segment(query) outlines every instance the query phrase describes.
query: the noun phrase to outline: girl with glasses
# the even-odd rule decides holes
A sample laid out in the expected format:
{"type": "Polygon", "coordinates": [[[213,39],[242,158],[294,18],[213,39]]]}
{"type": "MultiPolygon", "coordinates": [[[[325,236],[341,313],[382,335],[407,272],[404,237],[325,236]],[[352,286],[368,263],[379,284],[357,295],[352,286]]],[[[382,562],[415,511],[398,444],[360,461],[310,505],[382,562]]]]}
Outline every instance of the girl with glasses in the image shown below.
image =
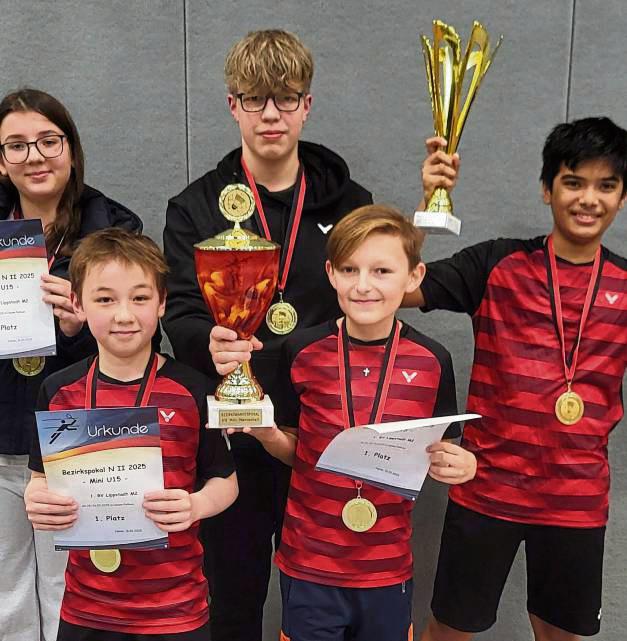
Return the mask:
{"type": "Polygon", "coordinates": [[[50,274],[42,279],[42,299],[54,307],[57,349],[56,357],[0,360],[0,525],[0,558],[3,562],[0,577],[0,626],[6,641],[33,639],[56,640],[60,603],[63,592],[66,553],[55,552],[51,532],[33,532],[24,507],[23,493],[30,476],[27,464],[31,434],[36,433],[34,415],[40,384],[47,375],[96,352],[96,345],[89,331],[74,314],[70,300],[70,285],[67,271],[71,255],[81,238],[98,229],[118,226],[140,233],[143,224],[134,213],[84,183],[84,159],[79,134],[72,118],[65,107],[51,95],[35,89],[22,89],[5,96],[0,103],[0,220],[39,218],[43,224],[50,264],[50,274]]]}

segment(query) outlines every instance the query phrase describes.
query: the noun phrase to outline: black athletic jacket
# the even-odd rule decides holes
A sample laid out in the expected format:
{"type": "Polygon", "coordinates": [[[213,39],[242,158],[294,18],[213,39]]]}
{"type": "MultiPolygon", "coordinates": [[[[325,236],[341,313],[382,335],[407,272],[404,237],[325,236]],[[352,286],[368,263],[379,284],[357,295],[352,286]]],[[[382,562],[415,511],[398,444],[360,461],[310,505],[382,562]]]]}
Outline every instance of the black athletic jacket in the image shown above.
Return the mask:
{"type": "MultiPolygon", "coordinates": [[[[232,226],[219,211],[218,200],[221,190],[230,183],[247,183],[240,164],[241,149],[236,149],[226,156],[215,169],[194,182],[169,202],[164,233],[164,249],[171,270],[168,282],[168,297],[163,327],[170,340],[177,359],[200,370],[217,380],[217,376],[208,351],[209,334],[214,322],[204,302],[196,279],[193,245],[232,226]]],[[[307,187],[303,214],[283,299],[294,305],[298,314],[298,326],[302,328],[313,326],[340,315],[337,299],[325,273],[326,243],[331,227],[341,218],[355,208],[372,202],[371,194],[350,179],[348,168],[343,159],[325,147],[302,141],[299,145],[299,156],[304,165],[307,187]]],[[[264,344],[264,350],[253,353],[253,371],[264,389],[272,398],[281,346],[284,338],[272,334],[264,322],[255,334],[264,344]]],[[[292,201],[293,189],[273,194],[258,185],[273,240],[283,245],[292,201]]],[[[263,232],[252,217],[242,225],[263,237],[263,232]]]]}
{"type": "MultiPolygon", "coordinates": [[[[26,377],[16,372],[10,359],[0,360],[0,454],[25,454],[29,452],[31,430],[34,426],[34,410],[40,385],[46,376],[96,352],[96,344],[86,325],[75,337],[67,338],[59,330],[55,319],[57,327],[57,357],[47,357],[44,369],[38,376],[26,377]]],[[[108,198],[95,189],[85,186],[80,202],[82,211],[79,239],[95,231],[106,227],[117,226],[140,232],[142,228],[142,223],[138,216],[120,204],[108,198]]],[[[0,220],[7,220],[15,205],[14,195],[0,183],[0,220]]],[[[70,257],[58,256],[51,267],[51,274],[67,279],[70,257]]]]}

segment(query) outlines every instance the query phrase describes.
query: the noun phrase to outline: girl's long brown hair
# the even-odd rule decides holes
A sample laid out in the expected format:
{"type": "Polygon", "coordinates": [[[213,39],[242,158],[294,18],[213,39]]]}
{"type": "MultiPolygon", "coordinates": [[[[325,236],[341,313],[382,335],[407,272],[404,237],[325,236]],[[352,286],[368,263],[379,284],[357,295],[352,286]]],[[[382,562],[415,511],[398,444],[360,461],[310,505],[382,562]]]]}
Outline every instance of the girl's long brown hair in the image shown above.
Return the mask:
{"type": "MultiPolygon", "coordinates": [[[[47,226],[45,232],[46,242],[49,249],[56,249],[63,239],[59,254],[70,255],[79,233],[81,221],[80,199],[84,188],[84,156],[77,128],[71,116],[62,103],[52,96],[42,91],[29,88],[23,88],[5,96],[0,103],[0,125],[8,114],[15,112],[38,112],[61,129],[67,138],[66,142],[69,146],[72,160],[72,168],[70,177],[60,200],[54,222],[47,226]]],[[[1,184],[14,194],[19,201],[19,195],[16,188],[7,177],[0,177],[1,184]]]]}

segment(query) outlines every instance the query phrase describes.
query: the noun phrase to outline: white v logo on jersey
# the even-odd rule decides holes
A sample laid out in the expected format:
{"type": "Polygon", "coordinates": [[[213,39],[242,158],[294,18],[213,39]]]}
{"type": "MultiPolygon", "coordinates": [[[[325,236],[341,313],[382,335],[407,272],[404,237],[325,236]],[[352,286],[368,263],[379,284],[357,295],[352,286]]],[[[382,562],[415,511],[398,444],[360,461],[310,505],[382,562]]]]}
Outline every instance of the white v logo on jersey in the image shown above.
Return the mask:
{"type": "Polygon", "coordinates": [[[417,372],[415,372],[415,371],[410,374],[404,370],[403,369],[402,374],[408,383],[411,383],[416,376],[417,376],[417,372]]]}
{"type": "Polygon", "coordinates": [[[323,225],[320,223],[318,223],[318,226],[322,233],[326,235],[330,231],[333,226],[333,224],[323,225]]]}
{"type": "Polygon", "coordinates": [[[605,295],[606,299],[610,305],[614,305],[615,303],[618,299],[618,294],[613,294],[613,295],[606,291],[605,295]]]}
{"type": "Polygon", "coordinates": [[[175,413],[175,411],[171,411],[168,415],[164,410],[160,410],[160,413],[166,423],[169,423],[172,418],[174,417],[175,413]]]}

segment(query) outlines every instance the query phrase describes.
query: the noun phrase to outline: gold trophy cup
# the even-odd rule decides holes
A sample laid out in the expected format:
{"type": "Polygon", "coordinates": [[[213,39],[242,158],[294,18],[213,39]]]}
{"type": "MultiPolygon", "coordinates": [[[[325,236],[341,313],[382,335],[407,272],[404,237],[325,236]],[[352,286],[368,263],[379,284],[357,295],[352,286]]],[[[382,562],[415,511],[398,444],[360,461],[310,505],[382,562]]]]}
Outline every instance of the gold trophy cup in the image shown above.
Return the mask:
{"type": "MultiPolygon", "coordinates": [[[[229,220],[235,223],[234,227],[223,232],[194,246],[197,278],[203,297],[217,324],[235,330],[239,339],[250,339],[261,323],[272,301],[278,278],[280,246],[240,227],[240,223],[247,219],[253,214],[255,206],[253,195],[249,188],[242,184],[228,185],[220,194],[219,205],[221,213],[229,220]]],[[[269,397],[264,395],[247,362],[238,366],[234,371],[225,376],[217,388],[214,396],[208,396],[208,422],[210,428],[247,427],[268,427],[274,424],[273,407],[269,397]]]]}
{"type": "MultiPolygon", "coordinates": [[[[433,117],[435,135],[446,138],[447,142],[446,153],[452,154],[456,152],[469,111],[482,81],[504,37],[500,38],[491,52],[488,32],[480,22],[474,21],[470,37],[463,58],[461,40],[454,28],[436,19],[433,23],[433,45],[424,34],[421,39],[433,117]],[[461,95],[467,85],[466,96],[461,95]]],[[[453,208],[449,193],[443,188],[437,188],[430,198],[425,211],[416,211],[414,217],[414,224],[427,232],[443,234],[448,233],[459,235],[461,228],[461,221],[453,215],[453,208]]]]}

